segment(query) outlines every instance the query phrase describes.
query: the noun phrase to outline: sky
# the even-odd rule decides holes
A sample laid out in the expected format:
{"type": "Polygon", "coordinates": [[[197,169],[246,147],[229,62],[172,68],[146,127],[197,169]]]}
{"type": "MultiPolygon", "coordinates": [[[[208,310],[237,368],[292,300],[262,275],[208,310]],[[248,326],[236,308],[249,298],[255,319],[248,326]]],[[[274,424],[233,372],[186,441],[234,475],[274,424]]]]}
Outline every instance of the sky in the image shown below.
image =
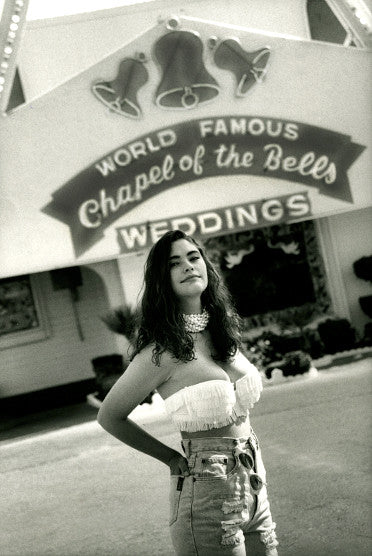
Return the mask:
{"type": "MultiPolygon", "coordinates": [[[[26,20],[31,20],[57,17],[61,16],[94,11],[128,5],[138,3],[139,1],[144,2],[153,0],[29,0],[26,20]]],[[[5,0],[0,0],[0,13],[1,13],[5,0]]]]}
{"type": "MultiPolygon", "coordinates": [[[[27,20],[33,20],[38,19],[51,18],[80,13],[84,13],[98,10],[107,9],[144,2],[150,2],[154,0],[29,0],[27,15],[27,20]]],[[[372,9],[372,0],[359,0],[359,2],[371,11],[372,9]]],[[[0,15],[5,1],[6,0],[0,0],[0,15]]]]}

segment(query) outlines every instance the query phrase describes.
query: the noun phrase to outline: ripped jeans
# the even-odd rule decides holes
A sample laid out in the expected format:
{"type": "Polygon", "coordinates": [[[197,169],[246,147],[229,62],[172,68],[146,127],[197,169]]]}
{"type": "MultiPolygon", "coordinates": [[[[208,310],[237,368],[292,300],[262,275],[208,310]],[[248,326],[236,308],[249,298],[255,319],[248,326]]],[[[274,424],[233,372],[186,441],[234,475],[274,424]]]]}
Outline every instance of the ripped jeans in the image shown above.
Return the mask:
{"type": "Polygon", "coordinates": [[[266,475],[256,435],[252,432],[250,438],[199,438],[188,440],[183,440],[182,444],[189,464],[190,476],[171,476],[170,509],[170,530],[172,540],[177,556],[213,556],[217,555],[236,556],[257,555],[277,556],[275,526],[272,520],[265,482],[266,475]]]}

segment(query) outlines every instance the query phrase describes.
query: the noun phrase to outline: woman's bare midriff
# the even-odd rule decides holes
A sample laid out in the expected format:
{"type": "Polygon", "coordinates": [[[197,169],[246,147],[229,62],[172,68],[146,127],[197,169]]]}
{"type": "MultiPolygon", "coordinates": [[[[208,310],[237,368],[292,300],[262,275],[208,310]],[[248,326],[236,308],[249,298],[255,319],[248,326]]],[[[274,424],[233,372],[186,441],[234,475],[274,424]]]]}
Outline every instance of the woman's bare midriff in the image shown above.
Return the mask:
{"type": "Polygon", "coordinates": [[[215,428],[206,430],[198,431],[193,432],[181,431],[181,435],[183,439],[187,439],[207,437],[223,437],[238,438],[249,437],[251,433],[251,428],[248,418],[246,421],[240,424],[233,424],[229,425],[219,428],[215,428]]]}

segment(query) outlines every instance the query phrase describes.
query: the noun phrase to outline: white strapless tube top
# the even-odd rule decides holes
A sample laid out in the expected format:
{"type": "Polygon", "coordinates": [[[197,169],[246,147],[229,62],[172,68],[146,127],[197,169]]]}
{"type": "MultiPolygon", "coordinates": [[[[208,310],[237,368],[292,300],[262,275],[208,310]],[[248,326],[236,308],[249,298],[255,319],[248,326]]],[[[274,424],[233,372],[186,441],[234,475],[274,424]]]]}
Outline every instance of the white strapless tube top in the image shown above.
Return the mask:
{"type": "Polygon", "coordinates": [[[252,368],[248,374],[239,379],[235,383],[221,379],[204,381],[181,389],[164,400],[166,411],[175,425],[182,431],[193,432],[222,427],[234,423],[240,418],[249,416],[249,409],[259,400],[262,389],[262,379],[256,368],[252,364],[252,368]]]}

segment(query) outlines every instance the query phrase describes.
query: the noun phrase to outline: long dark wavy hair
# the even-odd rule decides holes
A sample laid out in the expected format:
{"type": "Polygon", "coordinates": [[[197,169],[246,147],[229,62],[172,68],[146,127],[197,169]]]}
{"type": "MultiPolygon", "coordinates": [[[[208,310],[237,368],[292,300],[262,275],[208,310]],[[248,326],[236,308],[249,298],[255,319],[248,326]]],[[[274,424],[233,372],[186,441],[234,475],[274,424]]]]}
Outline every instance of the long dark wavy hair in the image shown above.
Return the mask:
{"type": "Polygon", "coordinates": [[[186,362],[195,359],[194,344],[191,334],[185,330],[184,323],[178,300],[171,286],[169,258],[172,243],[181,239],[187,240],[198,249],[206,264],[208,280],[208,286],[201,295],[202,307],[206,309],[210,315],[208,326],[214,350],[212,357],[220,361],[227,361],[234,356],[240,344],[240,319],[233,306],[230,294],[221,279],[218,273],[200,245],[190,236],[179,230],[166,232],[151,249],[145,266],[144,283],[139,327],[133,356],[149,344],[154,344],[152,361],[159,366],[162,353],[167,351],[178,360],[186,362]]]}

